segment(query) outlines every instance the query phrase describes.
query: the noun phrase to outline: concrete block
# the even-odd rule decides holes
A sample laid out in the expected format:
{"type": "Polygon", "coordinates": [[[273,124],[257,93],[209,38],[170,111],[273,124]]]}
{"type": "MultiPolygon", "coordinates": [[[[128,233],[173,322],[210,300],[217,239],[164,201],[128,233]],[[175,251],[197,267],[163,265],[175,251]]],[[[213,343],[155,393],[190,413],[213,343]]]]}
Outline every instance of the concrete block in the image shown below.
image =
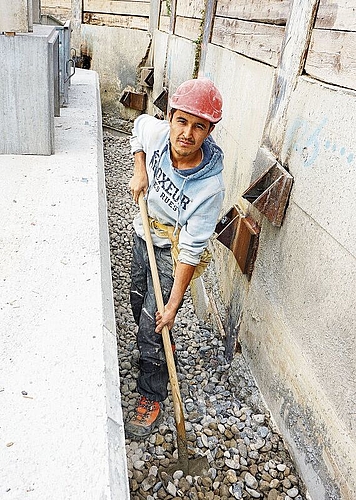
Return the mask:
{"type": "Polygon", "coordinates": [[[0,19],[0,32],[8,32],[27,33],[29,30],[29,23],[33,24],[32,23],[32,19],[29,19],[29,9],[32,15],[32,7],[30,10],[28,0],[11,0],[11,3],[7,0],[0,0],[0,10],[1,14],[0,19]]]}
{"type": "Polygon", "coordinates": [[[2,77],[0,87],[0,154],[30,154],[49,155],[54,152],[54,105],[55,91],[58,87],[58,82],[55,86],[54,70],[58,56],[58,34],[54,27],[48,26],[34,25],[34,33],[24,33],[10,37],[0,34],[0,66],[2,70],[2,77]]]}

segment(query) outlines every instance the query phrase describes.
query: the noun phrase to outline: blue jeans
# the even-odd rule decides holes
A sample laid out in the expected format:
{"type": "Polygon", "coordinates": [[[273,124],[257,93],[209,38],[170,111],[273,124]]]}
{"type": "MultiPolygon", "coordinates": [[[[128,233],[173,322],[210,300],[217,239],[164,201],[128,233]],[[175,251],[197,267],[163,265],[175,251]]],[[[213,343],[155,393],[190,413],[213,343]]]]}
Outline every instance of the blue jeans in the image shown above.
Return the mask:
{"type": "MultiPolygon", "coordinates": [[[[131,283],[130,298],[132,310],[136,324],[138,325],[137,342],[140,355],[140,371],[137,383],[137,389],[140,394],[153,401],[163,401],[167,396],[168,372],[164,350],[162,335],[155,332],[156,323],[155,316],[157,309],[152,278],[150,270],[149,260],[145,241],[134,233],[134,239],[131,272],[131,283]]],[[[164,248],[154,247],[157,266],[164,304],[168,301],[173,284],[173,272],[170,248],[164,248]]]]}

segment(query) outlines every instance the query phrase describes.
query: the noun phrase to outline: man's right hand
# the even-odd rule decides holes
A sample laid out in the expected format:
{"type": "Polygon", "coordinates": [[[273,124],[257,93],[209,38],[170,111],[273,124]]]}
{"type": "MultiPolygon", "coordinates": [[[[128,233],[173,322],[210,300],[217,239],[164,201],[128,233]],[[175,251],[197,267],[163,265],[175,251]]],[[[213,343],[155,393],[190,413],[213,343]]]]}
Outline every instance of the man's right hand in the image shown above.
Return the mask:
{"type": "Polygon", "coordinates": [[[134,158],[134,172],[132,177],[129,182],[129,186],[134,202],[138,203],[139,194],[142,190],[145,195],[148,187],[148,178],[146,170],[146,154],[142,151],[135,153],[134,158]]]}

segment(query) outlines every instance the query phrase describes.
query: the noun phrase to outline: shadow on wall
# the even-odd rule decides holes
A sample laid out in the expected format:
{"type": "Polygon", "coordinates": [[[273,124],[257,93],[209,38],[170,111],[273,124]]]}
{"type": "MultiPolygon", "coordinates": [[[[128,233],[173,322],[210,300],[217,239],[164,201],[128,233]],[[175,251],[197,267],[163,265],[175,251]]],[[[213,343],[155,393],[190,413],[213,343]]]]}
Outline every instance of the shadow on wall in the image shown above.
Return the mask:
{"type": "Polygon", "coordinates": [[[92,54],[91,52],[86,45],[81,45],[80,52],[80,56],[75,55],[75,66],[78,68],[89,70],[91,68],[92,54]]]}

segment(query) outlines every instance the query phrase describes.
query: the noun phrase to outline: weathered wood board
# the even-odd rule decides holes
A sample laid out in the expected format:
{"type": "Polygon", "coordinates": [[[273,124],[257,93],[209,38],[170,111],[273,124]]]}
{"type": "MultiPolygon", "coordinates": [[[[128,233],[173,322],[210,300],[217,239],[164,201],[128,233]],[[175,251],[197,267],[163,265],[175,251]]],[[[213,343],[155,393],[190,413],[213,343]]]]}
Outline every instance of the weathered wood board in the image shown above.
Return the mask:
{"type": "Polygon", "coordinates": [[[262,22],[269,24],[285,25],[287,20],[290,7],[290,0],[234,0],[233,2],[230,0],[218,0],[217,4],[216,15],[220,17],[226,17],[244,20],[262,22]]]}
{"type": "Polygon", "coordinates": [[[254,59],[276,67],[278,62],[281,47],[284,35],[285,27],[273,25],[217,17],[214,23],[211,43],[215,44],[229,49],[254,59]]]}
{"type": "Polygon", "coordinates": [[[165,33],[169,33],[170,25],[170,16],[162,15],[161,15],[159,19],[159,30],[165,32],[165,33]]]}
{"type": "Polygon", "coordinates": [[[177,0],[176,11],[177,16],[180,16],[188,18],[197,18],[201,19],[205,8],[205,4],[204,0],[177,0]]]}
{"type": "Polygon", "coordinates": [[[181,17],[177,17],[176,20],[175,30],[175,34],[184,38],[194,41],[198,39],[201,33],[201,20],[199,19],[185,18],[181,17]]]}
{"type": "Polygon", "coordinates": [[[83,12],[91,12],[105,14],[131,15],[144,16],[149,16],[149,2],[140,0],[132,1],[113,0],[109,1],[101,0],[84,0],[83,12]]]}
{"type": "Polygon", "coordinates": [[[41,8],[47,8],[62,9],[66,9],[70,10],[71,8],[71,0],[42,0],[41,3],[41,8]]]}
{"type": "Polygon", "coordinates": [[[41,4],[41,14],[44,15],[50,15],[63,22],[67,21],[67,20],[71,19],[71,8],[57,7],[59,8],[47,7],[43,7],[41,4]]]}
{"type": "Polygon", "coordinates": [[[339,31],[335,31],[319,29],[313,29],[311,42],[307,56],[305,67],[305,71],[308,75],[328,83],[356,90],[356,32],[339,31]]]}
{"type": "Polygon", "coordinates": [[[321,28],[350,31],[356,31],[356,4],[355,0],[320,0],[315,26],[315,28],[321,28]]]}
{"type": "Polygon", "coordinates": [[[83,16],[83,20],[84,24],[90,24],[95,25],[117,27],[147,30],[149,25],[149,17],[130,16],[112,15],[108,14],[90,13],[86,12],[83,16]]]}

